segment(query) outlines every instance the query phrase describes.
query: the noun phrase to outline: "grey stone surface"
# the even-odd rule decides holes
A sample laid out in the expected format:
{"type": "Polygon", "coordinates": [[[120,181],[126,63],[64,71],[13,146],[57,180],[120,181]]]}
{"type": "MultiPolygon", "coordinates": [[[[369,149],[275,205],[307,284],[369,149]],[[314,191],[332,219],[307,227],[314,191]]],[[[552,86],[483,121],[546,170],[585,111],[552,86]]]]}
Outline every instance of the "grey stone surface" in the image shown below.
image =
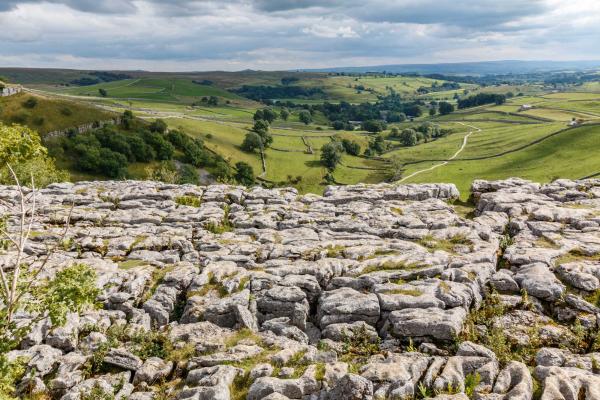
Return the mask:
{"type": "MultiPolygon", "coordinates": [[[[199,186],[129,181],[52,184],[38,193],[39,212],[27,250],[29,259],[39,263],[61,232],[69,210],[64,205],[74,203],[68,242],[57,248],[40,279],[50,278],[59,270],[74,263],[87,264],[97,272],[102,308],[69,315],[65,326],[53,326],[43,315],[17,349],[8,353],[8,359],[27,358],[27,377],[17,384],[20,397],[25,387],[51,391],[54,398],[75,399],[97,386],[116,398],[151,399],[159,381],[183,378],[185,386],[170,386],[168,396],[177,399],[231,399],[230,388],[242,381],[249,389],[248,398],[322,400],[331,399],[412,398],[424,387],[430,393],[450,386],[463,391],[470,373],[481,376],[473,398],[491,400],[532,398],[533,381],[526,365],[512,361],[500,368],[496,355],[483,345],[487,336],[503,334],[508,342],[537,350],[535,375],[542,385],[542,399],[578,398],[584,392],[589,399],[597,398],[599,353],[583,353],[600,325],[600,310],[593,299],[600,286],[600,180],[558,181],[542,185],[517,179],[473,182],[474,219],[460,217],[451,202],[459,196],[453,184],[406,185],[384,184],[327,187],[324,195],[301,195],[293,188],[247,188],[224,185],[199,186]],[[171,343],[161,350],[186,354],[186,359],[175,363],[151,356],[139,347],[144,337],[159,341],[166,337],[171,343]],[[122,372],[86,375],[90,356],[101,348],[107,370],[122,372]],[[488,318],[466,326],[467,315],[480,307],[488,318]],[[465,326],[477,340],[452,346],[465,326]],[[182,195],[200,199],[200,207],[179,205],[182,195]],[[208,224],[219,224],[228,219],[223,233],[213,233],[208,224]],[[360,353],[360,371],[352,370],[353,364],[360,353]],[[232,365],[248,366],[245,372],[232,365]]],[[[16,225],[19,201],[14,187],[0,186],[0,199],[11,230],[16,225]]],[[[40,316],[23,313],[16,323],[23,325],[40,316]]],[[[465,394],[439,395],[437,399],[464,399],[465,394]]],[[[10,251],[0,256],[0,264],[15,256],[10,251]]]]}

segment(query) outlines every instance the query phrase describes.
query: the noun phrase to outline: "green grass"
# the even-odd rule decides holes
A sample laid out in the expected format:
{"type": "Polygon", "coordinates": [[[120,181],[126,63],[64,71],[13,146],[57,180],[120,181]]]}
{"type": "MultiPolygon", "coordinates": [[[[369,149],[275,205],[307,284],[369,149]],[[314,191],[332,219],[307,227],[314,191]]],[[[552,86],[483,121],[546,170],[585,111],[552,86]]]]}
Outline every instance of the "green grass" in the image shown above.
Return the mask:
{"type": "Polygon", "coordinates": [[[366,267],[362,270],[360,274],[363,275],[373,272],[380,271],[388,271],[411,270],[420,269],[426,266],[422,264],[417,262],[393,261],[387,261],[380,265],[370,265],[366,267]]]}
{"type": "Polygon", "coordinates": [[[42,135],[45,133],[77,126],[96,121],[102,121],[110,119],[116,115],[90,106],[80,102],[61,100],[32,95],[27,93],[22,93],[16,95],[0,98],[0,121],[7,124],[16,123],[27,126],[37,131],[42,135]],[[34,96],[37,101],[37,105],[31,109],[23,106],[24,101],[34,96]]]}
{"type": "Polygon", "coordinates": [[[434,252],[440,250],[445,251],[451,253],[455,253],[454,248],[459,245],[471,247],[473,246],[473,242],[464,235],[462,234],[457,234],[447,239],[440,239],[429,235],[422,238],[418,243],[425,247],[431,252],[434,252]]]}
{"type": "Polygon", "coordinates": [[[127,270],[136,268],[140,266],[148,265],[147,261],[141,260],[125,260],[127,261],[119,262],[118,264],[119,268],[125,270],[127,270]]]}
{"type": "Polygon", "coordinates": [[[417,289],[405,289],[400,288],[396,289],[392,289],[384,291],[383,293],[387,295],[395,295],[393,294],[405,295],[415,297],[417,297],[423,294],[423,292],[417,289]]]}
{"type": "Polygon", "coordinates": [[[423,182],[451,182],[456,184],[464,197],[468,196],[468,192],[471,182],[475,179],[505,179],[512,176],[516,176],[539,182],[548,182],[558,177],[577,179],[600,171],[600,158],[596,156],[600,150],[600,126],[585,126],[563,132],[549,139],[520,151],[503,156],[479,161],[459,161],[451,162],[447,165],[416,176],[408,181],[416,183],[423,182]]]}

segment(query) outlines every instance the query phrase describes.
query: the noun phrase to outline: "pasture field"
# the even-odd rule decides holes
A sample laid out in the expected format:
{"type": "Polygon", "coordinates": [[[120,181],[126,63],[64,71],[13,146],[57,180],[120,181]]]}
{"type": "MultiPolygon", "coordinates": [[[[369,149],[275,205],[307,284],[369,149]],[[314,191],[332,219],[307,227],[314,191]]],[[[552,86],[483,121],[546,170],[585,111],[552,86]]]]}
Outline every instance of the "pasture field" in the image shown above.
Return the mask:
{"type": "Polygon", "coordinates": [[[529,110],[523,112],[524,115],[529,115],[531,116],[549,119],[555,121],[562,121],[567,122],[575,118],[587,118],[584,114],[573,112],[567,111],[562,109],[554,108],[546,108],[539,107],[529,110]]]}

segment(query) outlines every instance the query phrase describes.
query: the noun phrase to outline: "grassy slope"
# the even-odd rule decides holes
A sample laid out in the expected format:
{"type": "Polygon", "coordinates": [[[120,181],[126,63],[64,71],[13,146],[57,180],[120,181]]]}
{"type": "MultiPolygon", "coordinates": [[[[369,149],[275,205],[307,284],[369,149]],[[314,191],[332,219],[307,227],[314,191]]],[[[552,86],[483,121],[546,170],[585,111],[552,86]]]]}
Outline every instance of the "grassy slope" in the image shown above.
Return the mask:
{"type": "Polygon", "coordinates": [[[53,99],[22,93],[17,95],[0,98],[0,121],[10,124],[16,122],[22,123],[34,129],[42,134],[48,132],[72,127],[99,120],[107,120],[114,116],[114,114],[87,105],[80,102],[53,99]],[[22,103],[31,97],[37,98],[37,105],[33,108],[25,108],[22,103]],[[66,115],[65,108],[71,111],[70,115],[66,115]],[[39,118],[44,118],[41,124],[39,118]]]}
{"type": "Polygon", "coordinates": [[[475,179],[499,179],[516,176],[541,182],[547,182],[557,177],[577,179],[600,171],[600,159],[597,155],[600,150],[600,126],[586,126],[564,132],[538,144],[518,152],[495,158],[491,158],[483,161],[460,161],[452,162],[448,165],[414,177],[410,182],[454,182],[464,196],[468,192],[471,182],[475,179]]]}

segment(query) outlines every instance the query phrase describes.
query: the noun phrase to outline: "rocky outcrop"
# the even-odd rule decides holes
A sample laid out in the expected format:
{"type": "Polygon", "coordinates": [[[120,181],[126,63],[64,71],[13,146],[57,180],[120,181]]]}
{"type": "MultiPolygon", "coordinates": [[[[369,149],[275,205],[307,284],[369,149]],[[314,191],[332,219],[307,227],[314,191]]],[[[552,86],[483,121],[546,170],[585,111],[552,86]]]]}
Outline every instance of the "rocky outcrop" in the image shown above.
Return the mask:
{"type": "MultiPolygon", "coordinates": [[[[73,263],[84,263],[97,270],[100,309],[69,315],[66,324],[57,328],[43,318],[8,359],[25,359],[27,372],[18,386],[23,395],[32,390],[50,393],[54,398],[77,399],[86,394],[103,392],[112,398],[151,399],[159,395],[177,399],[411,399],[533,399],[534,388],[539,386],[542,399],[600,399],[600,342],[597,338],[600,324],[600,180],[558,181],[542,185],[518,179],[499,181],[475,181],[473,185],[473,218],[464,218],[452,205],[459,195],[453,184],[328,186],[323,196],[298,194],[295,189],[246,188],[222,185],[203,187],[147,182],[94,182],[52,185],[38,192],[38,216],[26,251],[31,260],[44,258],[64,229],[63,223],[70,214],[68,237],[49,258],[46,277],[73,263]]],[[[14,230],[19,199],[14,187],[0,187],[1,210],[14,230]]],[[[34,316],[23,314],[23,322],[34,316]]]]}

